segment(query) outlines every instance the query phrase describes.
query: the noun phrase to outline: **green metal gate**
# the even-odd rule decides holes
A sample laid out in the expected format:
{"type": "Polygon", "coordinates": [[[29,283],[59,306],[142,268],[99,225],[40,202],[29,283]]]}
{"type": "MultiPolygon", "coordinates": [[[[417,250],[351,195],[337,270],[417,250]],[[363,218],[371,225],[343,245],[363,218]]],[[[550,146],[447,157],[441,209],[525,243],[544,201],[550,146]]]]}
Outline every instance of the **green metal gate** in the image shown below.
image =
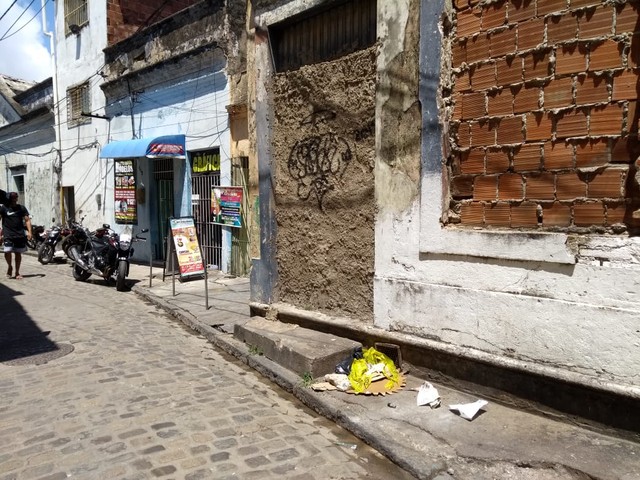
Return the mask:
{"type": "Polygon", "coordinates": [[[247,221],[248,203],[248,188],[247,188],[249,176],[248,163],[248,157],[238,157],[232,159],[232,185],[237,186],[242,186],[244,190],[243,198],[242,213],[242,228],[232,228],[232,243],[230,265],[230,274],[237,276],[244,276],[248,275],[250,268],[249,241],[247,221]]]}
{"type": "Polygon", "coordinates": [[[156,181],[157,189],[157,196],[156,200],[157,210],[157,223],[160,234],[156,236],[153,247],[155,252],[155,258],[163,260],[166,258],[166,246],[168,230],[168,218],[174,215],[173,176],[173,159],[153,160],[154,172],[154,177],[156,181]]]}

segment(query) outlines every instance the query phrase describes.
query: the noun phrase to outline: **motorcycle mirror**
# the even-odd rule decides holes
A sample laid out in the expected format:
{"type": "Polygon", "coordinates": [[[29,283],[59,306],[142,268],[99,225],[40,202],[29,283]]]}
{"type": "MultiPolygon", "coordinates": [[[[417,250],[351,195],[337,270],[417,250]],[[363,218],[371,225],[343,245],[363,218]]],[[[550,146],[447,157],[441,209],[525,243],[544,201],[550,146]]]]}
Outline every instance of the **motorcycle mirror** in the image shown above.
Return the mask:
{"type": "Polygon", "coordinates": [[[105,223],[101,226],[105,229],[110,229],[110,224],[107,224],[105,223]]]}

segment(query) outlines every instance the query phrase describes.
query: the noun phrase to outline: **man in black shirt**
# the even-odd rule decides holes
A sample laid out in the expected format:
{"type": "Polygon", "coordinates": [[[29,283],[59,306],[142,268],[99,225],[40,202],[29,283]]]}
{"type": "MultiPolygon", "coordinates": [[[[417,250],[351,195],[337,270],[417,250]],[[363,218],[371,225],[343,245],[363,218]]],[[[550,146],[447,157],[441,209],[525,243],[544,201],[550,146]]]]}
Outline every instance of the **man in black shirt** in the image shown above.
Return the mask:
{"type": "Polygon", "coordinates": [[[32,228],[28,210],[24,206],[17,203],[18,199],[18,193],[12,192],[8,194],[9,206],[0,205],[0,216],[2,219],[2,232],[4,240],[4,254],[8,267],[7,274],[7,278],[12,278],[13,272],[11,257],[11,253],[15,254],[15,279],[23,279],[20,274],[21,256],[27,249],[26,240],[32,238],[32,228]],[[27,234],[25,237],[25,226],[27,230],[27,234]]]}

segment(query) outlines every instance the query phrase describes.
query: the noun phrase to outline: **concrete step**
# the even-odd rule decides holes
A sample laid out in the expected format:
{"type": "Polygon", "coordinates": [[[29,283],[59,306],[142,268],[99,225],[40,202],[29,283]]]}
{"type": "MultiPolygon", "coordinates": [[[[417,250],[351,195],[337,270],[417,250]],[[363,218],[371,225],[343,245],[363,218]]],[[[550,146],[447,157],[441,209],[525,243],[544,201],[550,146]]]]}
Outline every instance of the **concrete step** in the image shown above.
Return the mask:
{"type": "Polygon", "coordinates": [[[303,328],[297,325],[268,320],[261,317],[255,317],[243,324],[234,325],[234,337],[250,346],[256,354],[262,354],[269,359],[301,376],[309,374],[315,379],[329,373],[333,373],[336,365],[352,354],[355,348],[362,347],[361,343],[333,335],[303,328]]]}

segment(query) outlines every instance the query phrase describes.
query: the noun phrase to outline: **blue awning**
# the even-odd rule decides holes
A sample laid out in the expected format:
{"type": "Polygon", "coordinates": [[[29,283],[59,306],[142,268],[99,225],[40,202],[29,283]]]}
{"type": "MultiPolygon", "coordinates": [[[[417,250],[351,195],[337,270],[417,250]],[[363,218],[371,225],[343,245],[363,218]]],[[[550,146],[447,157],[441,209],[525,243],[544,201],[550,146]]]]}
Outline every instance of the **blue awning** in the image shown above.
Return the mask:
{"type": "Polygon", "coordinates": [[[157,158],[176,158],[185,159],[185,135],[168,135],[157,137],[111,142],[101,148],[100,158],[134,158],[138,157],[157,158]]]}

